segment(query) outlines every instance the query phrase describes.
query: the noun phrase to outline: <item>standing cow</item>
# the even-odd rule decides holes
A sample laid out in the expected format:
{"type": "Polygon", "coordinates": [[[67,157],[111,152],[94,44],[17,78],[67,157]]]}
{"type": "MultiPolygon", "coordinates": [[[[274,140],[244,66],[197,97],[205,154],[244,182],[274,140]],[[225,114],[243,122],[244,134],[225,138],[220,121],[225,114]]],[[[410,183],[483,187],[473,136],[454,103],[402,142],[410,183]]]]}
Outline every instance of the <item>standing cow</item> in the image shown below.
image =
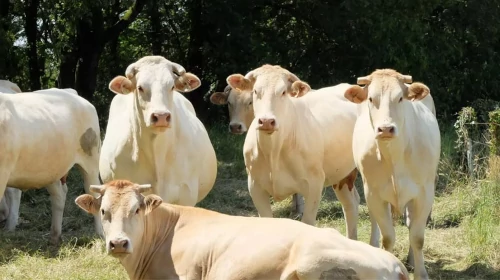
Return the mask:
{"type": "MultiPolygon", "coordinates": [[[[2,107],[0,118],[0,126],[3,132],[0,144],[2,150],[0,160],[0,193],[3,194],[7,185],[23,190],[36,189],[46,186],[50,194],[52,212],[51,239],[52,244],[59,244],[61,237],[62,221],[67,189],[66,184],[60,181],[73,165],[77,164],[82,172],[86,192],[88,193],[90,184],[98,184],[98,164],[100,144],[100,132],[97,114],[94,106],[83,98],[77,95],[73,89],[52,89],[14,94],[0,94],[0,103],[2,107]]],[[[19,207],[19,199],[15,198],[10,208],[6,225],[7,229],[14,229],[18,219],[19,207]]],[[[95,219],[95,227],[97,232],[103,234],[98,215],[95,219]]]]}
{"type": "MultiPolygon", "coordinates": [[[[428,275],[424,263],[423,250],[426,222],[434,202],[435,180],[440,154],[440,132],[435,115],[426,105],[419,101],[426,97],[430,91],[428,87],[421,83],[412,83],[411,76],[403,75],[391,69],[375,70],[370,76],[358,78],[358,83],[366,87],[354,85],[345,90],[345,97],[355,103],[359,104],[360,113],[355,126],[353,137],[353,155],[363,179],[366,200],[370,215],[375,218],[382,234],[383,247],[392,253],[395,241],[395,232],[392,222],[391,209],[397,216],[406,205],[408,213],[410,247],[413,257],[409,256],[410,265],[414,261],[415,279],[427,279],[428,275]]],[[[379,247],[378,232],[372,231],[370,244],[379,247]]]]}
{"type": "MultiPolygon", "coordinates": [[[[248,188],[254,204],[261,217],[272,217],[269,194],[278,202],[294,193],[302,194],[305,199],[305,207],[302,221],[308,224],[314,225],[322,193],[324,186],[337,184],[351,172],[355,167],[351,150],[352,144],[352,132],[356,118],[356,107],[331,91],[344,91],[350,84],[341,84],[327,90],[319,90],[311,94],[305,94],[310,90],[309,86],[287,70],[278,66],[265,65],[244,75],[238,74],[230,75],[227,79],[228,84],[234,89],[253,92],[253,105],[255,116],[246,135],[243,151],[248,175],[248,188]]],[[[359,195],[356,189],[342,188],[334,188],[337,197],[342,204],[346,221],[348,238],[357,239],[357,227],[359,195]]]]}
{"type": "MultiPolygon", "coordinates": [[[[8,230],[13,231],[18,223],[20,202],[21,202],[22,191],[19,189],[10,187],[6,187],[3,197],[0,201],[0,222],[6,220],[5,228],[8,230]],[[7,220],[10,214],[11,219],[7,220]]],[[[10,81],[6,80],[0,80],[0,93],[4,93],[13,94],[22,92],[18,85],[10,81]]],[[[60,179],[62,185],[66,184],[67,174],[60,179]]],[[[52,185],[49,185],[48,188],[52,188],[52,185]]],[[[63,187],[61,186],[57,186],[54,188],[63,187]]]]}
{"type": "MultiPolygon", "coordinates": [[[[211,102],[216,105],[228,105],[229,117],[230,121],[229,126],[229,131],[234,134],[242,134],[246,132],[254,118],[254,112],[252,104],[253,100],[251,91],[240,91],[233,89],[227,84],[223,92],[214,92],[210,97],[211,102]]],[[[304,198],[299,194],[293,194],[292,203],[293,211],[297,213],[299,216],[303,216],[304,206],[304,198]]],[[[357,169],[353,169],[352,172],[338,184],[341,189],[345,183],[350,190],[354,187],[354,183],[357,176],[357,169]]],[[[343,91],[333,91],[332,94],[337,94],[339,97],[344,98],[343,91]]],[[[334,87],[329,87],[322,90],[335,89],[334,87]]],[[[307,94],[310,94],[316,90],[312,90],[307,94]]],[[[338,186],[332,186],[335,188],[338,186]]]]}
{"type": "Polygon", "coordinates": [[[104,183],[116,179],[125,179],[152,184],[152,191],[170,203],[193,206],[207,195],[214,185],[217,172],[217,164],[215,152],[205,128],[198,118],[192,105],[179,91],[188,92],[197,89],[201,83],[198,77],[186,71],[183,67],[160,56],[146,56],[129,65],[126,70],[126,76],[117,76],[109,84],[109,89],[116,94],[111,103],[109,117],[99,165],[101,177],[104,183]]]}

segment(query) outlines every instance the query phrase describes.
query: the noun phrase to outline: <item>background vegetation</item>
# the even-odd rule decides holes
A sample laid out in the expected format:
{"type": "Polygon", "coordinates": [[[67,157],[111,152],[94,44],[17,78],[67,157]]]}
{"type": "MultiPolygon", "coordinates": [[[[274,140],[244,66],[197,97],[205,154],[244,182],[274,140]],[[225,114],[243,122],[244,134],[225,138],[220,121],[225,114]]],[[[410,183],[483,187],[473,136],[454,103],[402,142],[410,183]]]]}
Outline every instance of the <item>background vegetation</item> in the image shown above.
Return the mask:
{"type": "MultiPolygon", "coordinates": [[[[316,88],[343,82],[355,83],[355,77],[370,74],[375,68],[391,67],[428,85],[434,97],[442,134],[442,152],[436,198],[431,222],[426,232],[425,257],[431,279],[500,279],[500,220],[500,176],[498,112],[500,59],[500,4],[494,0],[473,1],[463,0],[359,0],[329,1],[307,0],[207,0],[0,0],[0,78],[14,81],[25,91],[51,87],[72,87],[96,106],[104,130],[112,94],[106,87],[114,75],[123,75],[127,66],[144,55],[162,55],[201,77],[202,87],[187,95],[209,132],[219,160],[219,175],[214,189],[199,206],[230,214],[257,215],[247,192],[241,149],[244,137],[227,134],[227,108],[213,105],[207,100],[210,93],[225,88],[225,78],[232,73],[244,73],[265,63],[282,65],[316,88]]],[[[101,241],[94,238],[91,218],[73,205],[74,198],[83,192],[81,177],[72,170],[63,228],[63,245],[59,248],[50,248],[47,243],[50,226],[50,204],[45,189],[23,193],[20,225],[15,233],[0,232],[0,279],[123,279],[126,275],[117,261],[105,255],[101,241]]],[[[345,232],[341,208],[330,189],[326,189],[318,216],[318,226],[331,226],[345,232]]],[[[408,230],[398,224],[395,255],[404,260],[408,246],[408,230]]],[[[369,225],[364,199],[361,211],[360,239],[368,243],[369,225]]],[[[278,217],[291,217],[287,200],[272,205],[278,217]]]]}

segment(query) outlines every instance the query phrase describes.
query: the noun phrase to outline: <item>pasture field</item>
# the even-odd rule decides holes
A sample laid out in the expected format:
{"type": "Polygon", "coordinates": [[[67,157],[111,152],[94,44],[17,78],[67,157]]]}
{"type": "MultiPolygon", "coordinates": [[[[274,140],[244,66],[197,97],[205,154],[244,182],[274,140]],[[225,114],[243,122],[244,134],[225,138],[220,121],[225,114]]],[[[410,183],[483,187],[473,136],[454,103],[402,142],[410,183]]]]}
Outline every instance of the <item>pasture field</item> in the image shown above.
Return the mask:
{"type": "MultiPolygon", "coordinates": [[[[442,152],[436,196],[432,214],[432,222],[427,226],[424,250],[426,265],[431,279],[500,279],[500,159],[483,159],[484,175],[481,180],[470,180],[462,173],[458,171],[455,164],[457,155],[454,149],[454,131],[441,125],[442,141],[442,152]]],[[[48,194],[46,190],[28,191],[23,194],[20,215],[20,225],[15,233],[6,233],[0,229],[0,279],[129,279],[117,260],[106,255],[104,251],[104,243],[93,234],[93,224],[92,217],[81,210],[74,203],[74,198],[83,192],[83,184],[78,172],[74,169],[67,180],[69,188],[63,224],[63,241],[59,249],[48,245],[51,214],[48,194]]],[[[248,194],[242,152],[244,136],[235,136],[228,133],[225,124],[209,129],[210,137],[218,155],[219,167],[217,182],[210,194],[198,206],[230,214],[256,217],[257,213],[248,194]]],[[[345,226],[340,203],[337,201],[331,188],[325,188],[319,211],[317,226],[324,227],[333,227],[345,234],[345,226]]],[[[359,175],[356,185],[362,198],[358,234],[359,239],[365,242],[369,241],[370,227],[366,205],[363,196],[359,175]]],[[[395,255],[403,261],[406,257],[408,246],[408,230],[398,221],[395,255]]],[[[284,201],[272,204],[276,217],[294,218],[290,212],[291,197],[284,201]]]]}

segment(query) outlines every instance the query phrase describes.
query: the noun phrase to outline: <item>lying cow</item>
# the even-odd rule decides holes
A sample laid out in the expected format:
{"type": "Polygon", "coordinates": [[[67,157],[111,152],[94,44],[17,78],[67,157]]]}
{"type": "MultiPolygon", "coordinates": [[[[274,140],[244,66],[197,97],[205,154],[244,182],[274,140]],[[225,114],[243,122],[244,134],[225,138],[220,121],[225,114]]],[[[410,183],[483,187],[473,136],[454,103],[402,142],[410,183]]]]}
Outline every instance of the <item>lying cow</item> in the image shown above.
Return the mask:
{"type": "MultiPolygon", "coordinates": [[[[305,199],[305,207],[302,222],[314,225],[324,186],[335,185],[348,176],[355,167],[352,152],[352,132],[357,115],[357,107],[333,92],[343,91],[351,85],[343,84],[318,90],[310,94],[306,94],[311,88],[289,71],[279,66],[265,65],[250,72],[245,76],[238,74],[230,75],[226,80],[233,89],[244,91],[253,91],[253,105],[255,116],[246,135],[243,151],[248,175],[248,187],[253,202],[261,217],[273,217],[268,195],[279,201],[294,193],[302,194],[305,199]]],[[[356,188],[334,188],[337,197],[342,204],[346,221],[348,238],[357,239],[357,228],[359,197],[356,188]]]]}
{"type": "Polygon", "coordinates": [[[180,92],[189,92],[199,87],[201,83],[198,77],[186,71],[183,67],[160,56],[146,56],[129,65],[126,70],[126,76],[117,76],[109,83],[109,89],[116,94],[111,103],[108,122],[99,164],[101,178],[105,183],[115,179],[123,179],[151,183],[153,192],[170,203],[193,206],[207,195],[214,185],[217,173],[217,164],[215,152],[205,128],[198,118],[192,105],[180,92]]]}
{"type": "MultiPolygon", "coordinates": [[[[89,185],[99,183],[98,174],[98,164],[100,144],[100,132],[97,114],[94,106],[83,98],[77,95],[74,89],[57,89],[53,88],[44,90],[14,94],[0,94],[0,102],[3,106],[3,113],[0,117],[0,125],[4,128],[0,143],[2,157],[0,159],[0,194],[3,194],[7,185],[23,190],[36,189],[46,186],[50,194],[52,213],[52,222],[50,239],[53,244],[59,243],[61,238],[62,221],[67,189],[66,184],[60,181],[73,165],[77,164],[81,169],[85,188],[88,194],[89,185]]],[[[18,202],[16,208],[9,212],[6,228],[17,225],[19,206],[18,202]]],[[[102,232],[99,219],[95,216],[95,226],[98,233],[102,232]]]]}
{"type": "MultiPolygon", "coordinates": [[[[353,151],[356,164],[363,178],[366,200],[370,215],[376,220],[382,233],[383,247],[392,253],[395,242],[395,231],[392,222],[390,209],[396,216],[401,213],[403,208],[407,206],[408,216],[410,248],[409,261],[415,268],[415,279],[428,279],[428,274],[425,268],[423,253],[425,226],[434,201],[435,182],[440,154],[440,132],[434,111],[421,101],[430,93],[429,87],[421,83],[412,83],[411,76],[401,74],[391,69],[375,70],[370,76],[358,78],[358,83],[364,87],[353,85],[345,90],[345,97],[358,105],[361,111],[355,126],[353,138],[353,151]]],[[[371,244],[378,247],[379,237],[372,231],[371,244]]]]}
{"type": "Polygon", "coordinates": [[[88,194],[80,195],[75,201],[77,205],[87,212],[93,214],[101,214],[108,254],[119,259],[131,279],[304,279],[391,279],[398,280],[409,279],[408,272],[402,263],[390,253],[362,242],[348,239],[334,229],[326,228],[317,228],[291,219],[263,218],[231,216],[199,208],[162,203],[160,196],[152,194],[145,196],[141,193],[147,192],[151,185],[138,185],[129,181],[117,180],[104,185],[91,186],[91,190],[100,195],[97,199],[88,194]]]}
{"type": "MultiPolygon", "coordinates": [[[[242,134],[246,132],[254,118],[254,112],[252,104],[253,100],[251,91],[240,91],[232,89],[230,85],[227,85],[223,92],[214,92],[210,97],[211,102],[216,105],[228,105],[229,117],[230,121],[229,126],[229,131],[234,134],[242,134]]],[[[292,203],[293,209],[299,216],[303,216],[304,205],[304,201],[302,196],[298,194],[293,194],[292,203]]],[[[352,190],[358,171],[354,168],[351,173],[338,184],[341,189],[346,184],[350,191],[352,190]]],[[[343,91],[335,91],[331,94],[337,94],[339,97],[344,98],[343,91]]],[[[314,91],[312,89],[309,94],[314,91]]],[[[332,186],[335,188],[338,186],[332,186]]]]}

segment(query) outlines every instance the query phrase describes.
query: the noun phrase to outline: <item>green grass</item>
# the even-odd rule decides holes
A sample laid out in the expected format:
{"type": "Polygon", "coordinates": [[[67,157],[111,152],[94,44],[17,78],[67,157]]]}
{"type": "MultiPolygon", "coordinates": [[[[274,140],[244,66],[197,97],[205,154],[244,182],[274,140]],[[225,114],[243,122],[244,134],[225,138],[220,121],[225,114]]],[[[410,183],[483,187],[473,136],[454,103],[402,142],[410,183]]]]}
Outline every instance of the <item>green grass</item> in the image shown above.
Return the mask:
{"type": "MultiPolygon", "coordinates": [[[[492,159],[489,164],[490,168],[485,180],[471,181],[456,167],[456,156],[453,148],[455,135],[452,129],[442,130],[442,156],[439,171],[440,175],[432,215],[432,220],[427,229],[424,249],[426,264],[431,279],[500,279],[500,223],[500,160],[492,159]]],[[[76,170],[71,171],[68,184],[69,188],[63,224],[63,242],[60,248],[53,248],[48,244],[51,216],[48,195],[45,190],[28,191],[23,194],[20,215],[20,224],[16,232],[8,233],[0,230],[0,279],[127,279],[127,275],[117,260],[105,255],[103,242],[94,235],[92,218],[74,205],[74,198],[83,192],[82,180],[76,170]]],[[[235,136],[228,133],[225,124],[209,130],[210,137],[217,152],[219,168],[217,181],[212,191],[198,206],[230,214],[250,216],[258,216],[248,194],[242,151],[244,136],[235,136]]],[[[321,227],[333,227],[345,234],[345,227],[341,206],[330,187],[326,188],[320,206],[317,225],[321,227]]],[[[396,227],[397,237],[394,254],[403,261],[406,257],[408,248],[408,230],[399,222],[396,227]]],[[[359,239],[365,242],[369,241],[370,227],[367,208],[362,197],[358,233],[359,239]]],[[[293,218],[290,208],[291,197],[281,202],[272,204],[275,216],[293,218]]],[[[362,196],[361,183],[359,177],[356,185],[362,196]]]]}

